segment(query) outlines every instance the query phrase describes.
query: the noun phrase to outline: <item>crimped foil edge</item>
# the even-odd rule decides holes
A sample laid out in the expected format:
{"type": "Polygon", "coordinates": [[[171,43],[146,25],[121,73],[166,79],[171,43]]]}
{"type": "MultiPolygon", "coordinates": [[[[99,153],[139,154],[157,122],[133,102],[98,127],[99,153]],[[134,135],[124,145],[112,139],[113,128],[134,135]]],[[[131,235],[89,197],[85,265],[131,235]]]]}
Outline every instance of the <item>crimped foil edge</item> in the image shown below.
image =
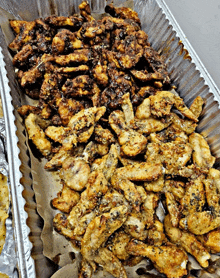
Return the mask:
{"type": "Polygon", "coordinates": [[[9,80],[8,80],[4,59],[2,52],[2,48],[0,46],[0,64],[2,65],[0,73],[0,88],[1,96],[3,107],[4,117],[6,125],[6,135],[7,153],[9,164],[9,173],[11,188],[10,186],[12,201],[13,216],[14,226],[14,234],[15,238],[18,257],[18,264],[19,270],[21,277],[35,278],[35,270],[34,261],[31,256],[31,250],[32,246],[29,240],[28,236],[30,232],[30,228],[26,225],[26,221],[28,216],[24,209],[25,201],[22,195],[24,188],[21,184],[20,180],[22,176],[20,171],[16,171],[21,164],[19,157],[18,139],[15,135],[17,131],[15,123],[14,108],[12,104],[12,98],[10,94],[9,80]]]}

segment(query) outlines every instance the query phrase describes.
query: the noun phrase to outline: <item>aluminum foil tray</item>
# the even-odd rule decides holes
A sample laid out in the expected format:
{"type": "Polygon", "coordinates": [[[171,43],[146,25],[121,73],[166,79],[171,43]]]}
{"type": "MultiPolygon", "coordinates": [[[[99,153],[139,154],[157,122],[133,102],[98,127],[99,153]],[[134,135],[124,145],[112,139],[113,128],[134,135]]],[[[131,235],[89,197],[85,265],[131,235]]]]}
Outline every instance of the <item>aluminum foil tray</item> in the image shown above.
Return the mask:
{"type": "MultiPolygon", "coordinates": [[[[14,234],[18,263],[19,276],[23,278],[48,277],[77,277],[76,268],[77,264],[76,259],[74,264],[68,264],[61,269],[44,256],[50,251],[44,239],[44,235],[51,226],[47,217],[51,216],[49,202],[42,209],[41,203],[44,198],[50,198],[54,196],[47,196],[47,188],[40,191],[37,185],[41,182],[45,183],[50,175],[41,170],[45,161],[40,161],[34,157],[28,143],[22,120],[15,109],[24,104],[34,104],[26,95],[22,94],[16,81],[10,53],[6,46],[14,39],[7,20],[13,18],[29,20],[54,14],[61,15],[70,15],[75,7],[75,11],[82,0],[0,0],[0,85],[6,128],[7,147],[14,228],[14,234]]],[[[173,85],[177,86],[177,91],[184,100],[187,105],[191,104],[194,98],[199,95],[204,98],[206,103],[197,131],[201,133],[206,137],[211,148],[212,153],[216,158],[216,167],[220,168],[220,92],[196,54],[168,8],[164,0],[136,0],[132,1],[114,0],[115,4],[134,4],[134,10],[138,12],[142,25],[142,29],[148,34],[151,45],[162,54],[165,58],[173,85]]],[[[98,14],[103,13],[107,1],[95,0],[91,4],[92,12],[98,14]]],[[[220,277],[219,271],[211,273],[199,272],[201,277],[220,277]]],[[[67,250],[63,258],[59,256],[59,265],[62,265],[62,260],[67,261],[65,256],[72,255],[67,245],[61,247],[67,250]]],[[[136,271],[137,267],[127,269],[129,277],[140,277],[136,271]]],[[[50,182],[56,181],[56,177],[50,177],[50,182]]],[[[54,237],[53,240],[59,242],[59,238],[54,237]]],[[[103,273],[98,277],[104,277],[103,273]]]]}

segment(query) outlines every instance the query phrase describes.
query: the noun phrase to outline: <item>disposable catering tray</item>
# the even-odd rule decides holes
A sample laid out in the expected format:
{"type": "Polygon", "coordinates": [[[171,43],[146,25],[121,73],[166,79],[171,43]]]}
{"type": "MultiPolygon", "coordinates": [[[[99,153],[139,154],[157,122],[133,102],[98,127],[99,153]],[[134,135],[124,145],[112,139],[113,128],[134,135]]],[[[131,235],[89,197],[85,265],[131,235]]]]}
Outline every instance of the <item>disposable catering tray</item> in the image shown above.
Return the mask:
{"type": "MultiPolygon", "coordinates": [[[[56,176],[43,170],[45,159],[39,160],[30,148],[22,120],[16,109],[23,104],[34,104],[34,102],[21,92],[17,83],[10,53],[7,46],[13,40],[13,34],[9,26],[8,19],[14,18],[18,19],[31,20],[41,17],[45,17],[54,14],[67,16],[73,13],[73,6],[77,13],[80,0],[0,0],[0,84],[6,127],[7,146],[12,202],[15,241],[18,260],[18,268],[20,277],[24,278],[45,277],[77,277],[77,267],[79,254],[75,254],[68,242],[52,230],[52,219],[55,213],[51,208],[50,201],[55,196],[59,189],[56,176]]],[[[199,95],[205,99],[205,107],[197,130],[206,138],[211,148],[212,153],[216,158],[216,167],[220,168],[220,92],[191,46],[166,4],[164,0],[140,0],[128,1],[118,0],[113,2],[117,5],[122,4],[134,6],[134,10],[138,12],[142,25],[142,29],[148,34],[151,45],[165,57],[172,83],[176,86],[176,90],[188,106],[199,95]]],[[[103,0],[93,0],[91,4],[92,12],[96,14],[104,13],[104,8],[107,2],[103,0]]],[[[193,267],[199,277],[220,277],[218,268],[210,274],[200,270],[198,264],[194,263],[193,267]]],[[[144,264],[131,268],[127,268],[128,277],[140,277],[141,272],[135,271],[144,264]]],[[[104,274],[99,274],[99,277],[104,277],[104,274]]]]}

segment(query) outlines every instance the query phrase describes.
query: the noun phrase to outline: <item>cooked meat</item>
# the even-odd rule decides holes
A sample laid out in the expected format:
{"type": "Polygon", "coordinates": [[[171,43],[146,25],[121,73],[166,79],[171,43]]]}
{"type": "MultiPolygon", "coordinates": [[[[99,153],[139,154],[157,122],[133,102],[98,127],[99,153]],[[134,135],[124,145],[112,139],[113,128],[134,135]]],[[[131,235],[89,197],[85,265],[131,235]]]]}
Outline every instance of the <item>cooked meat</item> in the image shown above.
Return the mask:
{"type": "Polygon", "coordinates": [[[192,234],[188,232],[185,232],[177,228],[173,227],[171,221],[171,219],[168,214],[165,218],[164,224],[166,233],[170,239],[172,243],[177,244],[177,246],[181,247],[187,252],[194,256],[200,264],[204,268],[208,267],[209,263],[208,261],[211,257],[207,250],[206,250],[200,242],[196,239],[195,235],[192,234]]]}
{"type": "Polygon", "coordinates": [[[71,211],[72,207],[74,207],[78,202],[80,198],[80,197],[79,193],[71,189],[68,186],[64,185],[61,191],[57,194],[57,198],[54,198],[51,203],[53,207],[61,211],[61,212],[68,213],[71,211]]]}
{"type": "Polygon", "coordinates": [[[148,35],[143,31],[137,13],[126,7],[114,7],[112,3],[105,7],[110,16],[93,17],[88,1],[83,0],[79,6],[79,15],[75,14],[68,17],[60,16],[51,16],[29,22],[11,19],[10,24],[16,36],[8,47],[14,52],[13,63],[17,70],[17,79],[23,91],[31,98],[38,99],[36,106],[24,105],[18,109],[19,114],[23,117],[28,137],[47,160],[44,169],[59,172],[60,190],[51,202],[52,207],[61,211],[53,218],[53,225],[55,230],[72,242],[76,241],[82,256],[78,277],[92,277],[99,265],[116,278],[127,278],[123,265],[133,266],[138,264],[144,256],[151,260],[156,269],[170,278],[178,278],[188,275],[186,265],[188,260],[185,251],[195,257],[202,267],[207,267],[210,253],[219,252],[220,202],[220,172],[213,168],[215,161],[205,138],[195,132],[205,102],[200,96],[196,97],[189,109],[171,84],[163,56],[153,49],[148,40],[148,35]]]}
{"type": "Polygon", "coordinates": [[[174,245],[161,246],[157,247],[158,246],[152,246],[145,244],[142,242],[136,240],[132,240],[128,245],[127,247],[127,251],[131,254],[137,256],[143,256],[149,258],[153,263],[158,270],[163,273],[167,275],[168,278],[179,278],[187,274],[186,266],[188,259],[188,258],[185,252],[174,245]]]}

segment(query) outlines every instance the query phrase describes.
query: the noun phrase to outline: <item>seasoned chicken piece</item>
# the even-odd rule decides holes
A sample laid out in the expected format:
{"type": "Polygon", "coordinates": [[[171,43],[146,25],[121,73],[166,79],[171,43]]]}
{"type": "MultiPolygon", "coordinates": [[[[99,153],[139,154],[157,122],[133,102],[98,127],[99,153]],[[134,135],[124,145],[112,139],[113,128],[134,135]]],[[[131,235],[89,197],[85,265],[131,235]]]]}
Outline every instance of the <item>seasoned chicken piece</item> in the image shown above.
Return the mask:
{"type": "MultiPolygon", "coordinates": [[[[105,26],[101,21],[97,21],[93,20],[92,21],[84,23],[79,31],[79,35],[77,35],[81,37],[86,41],[90,40],[89,41],[89,44],[92,46],[98,44],[98,45],[100,44],[106,47],[106,46],[103,42],[102,38],[104,33],[105,33],[105,26]]],[[[107,40],[106,43],[108,44],[107,40]]]]}
{"type": "Polygon", "coordinates": [[[94,125],[104,114],[106,110],[106,108],[104,107],[90,107],[92,108],[85,109],[79,112],[73,116],[70,120],[68,124],[68,127],[73,128],[71,129],[78,133],[86,127],[88,128],[89,127],[94,125]]]}
{"type": "Polygon", "coordinates": [[[51,47],[52,37],[53,37],[55,32],[53,26],[52,28],[42,20],[40,19],[36,19],[36,32],[34,38],[34,45],[37,49],[38,53],[51,53],[51,47]]]}
{"type": "Polygon", "coordinates": [[[155,209],[157,208],[159,199],[159,195],[152,192],[146,192],[146,196],[144,202],[142,206],[142,212],[143,218],[147,228],[148,229],[152,227],[154,223],[155,209]]]}
{"type": "Polygon", "coordinates": [[[93,94],[92,88],[93,86],[93,80],[87,75],[80,75],[73,79],[68,79],[62,87],[62,90],[64,94],[64,96],[71,97],[78,97],[85,96],[93,94]]]}
{"type": "Polygon", "coordinates": [[[192,147],[188,144],[180,144],[176,142],[170,142],[166,143],[149,143],[147,147],[146,158],[147,156],[147,162],[154,162],[156,163],[161,162],[166,169],[166,173],[168,173],[172,175],[174,171],[186,165],[186,163],[190,160],[192,152],[192,147]]]}
{"type": "Polygon", "coordinates": [[[56,154],[55,152],[55,155],[45,164],[44,168],[47,170],[49,170],[56,169],[62,166],[63,161],[71,155],[71,151],[69,150],[67,150],[63,147],[62,146],[56,154]]]}
{"type": "Polygon", "coordinates": [[[58,107],[58,112],[62,122],[62,125],[67,126],[72,116],[82,110],[83,110],[84,107],[83,106],[79,101],[72,99],[69,98],[67,99],[63,97],[61,98],[57,98],[56,100],[56,104],[58,107]]]}
{"type": "Polygon", "coordinates": [[[139,24],[138,24],[132,20],[128,19],[124,19],[112,17],[111,16],[107,16],[102,18],[102,21],[105,25],[108,31],[109,30],[113,30],[113,28],[118,29],[123,29],[123,30],[126,34],[129,33],[129,34],[133,32],[139,31],[141,29],[139,24]]]}
{"type": "Polygon", "coordinates": [[[185,132],[182,131],[173,125],[170,125],[166,131],[166,135],[168,138],[168,140],[172,140],[176,142],[183,143],[188,143],[188,137],[185,132]]]}
{"type": "Polygon", "coordinates": [[[179,201],[184,197],[185,193],[185,184],[183,182],[174,180],[166,180],[165,182],[165,186],[164,190],[165,192],[169,192],[172,193],[176,200],[179,201]]]}
{"type": "Polygon", "coordinates": [[[220,228],[217,229],[212,231],[211,231],[206,234],[198,236],[197,237],[198,240],[204,245],[207,250],[213,254],[218,253],[220,253],[220,228]]]}
{"type": "Polygon", "coordinates": [[[95,19],[91,16],[91,11],[90,6],[88,2],[88,1],[83,0],[79,6],[80,14],[82,17],[86,19],[86,21],[91,21],[95,19]]]}
{"type": "Polygon", "coordinates": [[[77,204],[80,198],[80,197],[79,193],[74,190],[70,189],[69,187],[64,184],[62,190],[57,194],[57,198],[54,198],[51,202],[52,206],[57,209],[58,209],[62,212],[67,213],[69,213],[73,207],[77,204]]]}
{"type": "Polygon", "coordinates": [[[117,229],[121,227],[126,220],[127,216],[127,207],[125,206],[120,206],[110,210],[110,212],[102,214],[102,215],[95,218],[90,222],[87,228],[81,243],[81,253],[83,257],[89,261],[93,261],[94,260],[94,256],[103,243],[105,243],[109,236],[114,233],[117,229]]]}
{"type": "Polygon", "coordinates": [[[153,226],[148,231],[147,243],[150,245],[158,246],[162,246],[160,245],[168,243],[168,241],[164,233],[164,228],[163,223],[162,223],[158,220],[155,219],[153,226]]]}
{"type": "Polygon", "coordinates": [[[139,211],[140,209],[140,205],[142,202],[141,197],[137,189],[137,186],[133,183],[127,179],[118,179],[113,175],[111,182],[114,189],[115,188],[117,190],[123,191],[125,198],[133,207],[135,210],[139,211]]]}
{"type": "Polygon", "coordinates": [[[28,62],[28,58],[29,60],[30,56],[34,55],[34,51],[33,47],[29,44],[25,45],[24,45],[20,51],[13,57],[13,65],[19,68],[26,65],[28,62]]]}
{"type": "Polygon", "coordinates": [[[7,177],[0,173],[0,255],[2,251],[5,243],[6,233],[6,221],[9,215],[8,216],[9,204],[9,191],[7,181],[7,177]]]}
{"type": "Polygon", "coordinates": [[[105,87],[108,85],[109,80],[107,70],[107,65],[97,64],[93,69],[92,71],[93,75],[94,78],[97,83],[102,86],[105,87]]]}
{"type": "Polygon", "coordinates": [[[116,65],[118,69],[126,70],[129,69],[133,68],[139,61],[143,54],[142,48],[141,48],[139,53],[131,55],[124,53],[126,54],[118,53],[120,52],[107,51],[107,56],[109,63],[110,63],[114,62],[116,65]]]}
{"type": "Polygon", "coordinates": [[[182,212],[184,216],[191,214],[195,213],[193,212],[198,212],[202,211],[203,207],[205,203],[205,193],[203,184],[202,180],[204,179],[204,176],[200,176],[200,177],[194,180],[193,180],[186,184],[185,194],[183,198],[180,201],[180,203],[182,207],[182,212]]]}
{"type": "Polygon", "coordinates": [[[127,245],[131,239],[131,236],[127,234],[123,231],[118,231],[120,232],[116,232],[112,240],[110,245],[110,249],[112,252],[118,259],[123,260],[127,260],[130,256],[127,251],[126,248],[127,245]]]}
{"type": "Polygon", "coordinates": [[[86,261],[83,257],[80,265],[80,267],[78,277],[79,278],[91,278],[93,273],[93,270],[91,266],[88,261],[86,261]]]}
{"type": "Polygon", "coordinates": [[[124,205],[128,207],[128,209],[130,209],[129,205],[124,196],[124,195],[115,190],[111,188],[110,188],[106,194],[104,195],[100,201],[99,207],[98,209],[98,213],[101,214],[107,212],[111,209],[115,207],[124,205]]]}
{"type": "Polygon", "coordinates": [[[76,73],[78,74],[89,71],[89,67],[86,65],[78,65],[80,66],[72,67],[61,67],[56,69],[55,72],[65,74],[71,73],[69,74],[76,73]]]}
{"type": "Polygon", "coordinates": [[[150,95],[153,95],[159,90],[157,89],[152,86],[144,86],[140,88],[137,93],[133,96],[132,101],[133,104],[137,105],[141,104],[141,103],[146,97],[150,95]]]}
{"type": "Polygon", "coordinates": [[[71,27],[76,30],[78,30],[81,26],[83,22],[83,18],[82,18],[78,16],[68,16],[70,17],[58,16],[53,15],[46,18],[45,17],[45,22],[49,24],[50,25],[57,27],[71,27]]]}
{"type": "Polygon", "coordinates": [[[154,50],[151,46],[147,45],[145,45],[144,50],[144,56],[149,65],[149,66],[155,73],[159,72],[163,77],[163,83],[168,84],[170,83],[170,79],[166,70],[166,66],[162,58],[158,53],[158,52],[154,50]]]}
{"type": "Polygon", "coordinates": [[[123,167],[117,169],[111,180],[112,184],[118,183],[121,179],[127,179],[133,181],[152,181],[158,179],[162,174],[162,165],[158,163],[157,164],[148,162],[141,162],[143,163],[138,163],[136,164],[123,167]]]}
{"type": "Polygon", "coordinates": [[[71,129],[68,127],[59,126],[59,127],[54,126],[50,126],[45,130],[45,134],[54,141],[57,142],[62,143],[64,139],[65,139],[67,134],[70,133],[71,129]]]}
{"type": "Polygon", "coordinates": [[[130,157],[136,156],[137,155],[143,152],[145,148],[147,143],[147,139],[141,134],[131,129],[127,131],[126,130],[121,132],[118,139],[121,146],[121,151],[126,155],[130,157]]]}
{"type": "Polygon", "coordinates": [[[65,52],[74,51],[72,50],[79,49],[88,48],[83,42],[83,41],[78,39],[76,33],[72,33],[71,31],[63,29],[64,30],[59,31],[53,38],[52,45],[52,50],[55,55],[65,52]]]}
{"type": "Polygon", "coordinates": [[[203,136],[198,133],[194,133],[189,136],[189,142],[191,145],[194,151],[192,155],[194,164],[202,168],[207,168],[205,167],[211,168],[215,162],[215,157],[212,156],[207,142],[204,138],[203,136]]]}
{"type": "Polygon", "coordinates": [[[146,222],[145,215],[140,212],[137,212],[137,211],[133,209],[131,213],[130,212],[123,226],[123,230],[134,238],[141,240],[145,240],[147,238],[148,232],[146,229],[146,222]]]}
{"type": "Polygon", "coordinates": [[[162,176],[159,176],[159,178],[153,181],[144,182],[144,188],[147,190],[145,191],[161,192],[163,191],[164,187],[164,175],[160,175],[162,176]]]}
{"type": "Polygon", "coordinates": [[[37,123],[37,119],[38,117],[36,114],[30,113],[25,120],[25,126],[28,133],[28,136],[31,141],[32,139],[32,141],[37,148],[42,154],[44,156],[48,156],[51,152],[52,147],[50,142],[46,137],[45,133],[44,132],[37,123]]]}
{"type": "Polygon", "coordinates": [[[116,17],[123,19],[130,19],[134,21],[140,25],[141,24],[137,12],[136,12],[129,8],[125,7],[118,7],[118,8],[113,6],[113,4],[110,4],[105,7],[105,12],[110,14],[111,16],[116,17]]]}
{"type": "Polygon", "coordinates": [[[218,213],[220,212],[220,171],[216,169],[212,168],[208,170],[210,171],[209,172],[207,178],[208,179],[204,179],[203,182],[205,186],[205,191],[207,203],[210,209],[215,212],[218,213]]]}
{"type": "Polygon", "coordinates": [[[9,20],[10,27],[12,28],[16,35],[17,34],[21,34],[19,33],[23,31],[22,30],[26,25],[28,23],[27,21],[17,20],[9,20]]]}
{"type": "Polygon", "coordinates": [[[29,105],[23,105],[17,109],[18,113],[23,117],[24,117],[30,114],[31,113],[36,114],[40,113],[40,109],[37,107],[29,105]]]}
{"type": "Polygon", "coordinates": [[[150,134],[150,138],[152,143],[159,143],[163,142],[163,143],[175,141],[177,143],[188,143],[188,137],[186,133],[178,128],[178,127],[171,124],[164,130],[159,133],[152,133],[150,134]]]}
{"type": "Polygon", "coordinates": [[[198,125],[194,122],[190,120],[186,119],[181,119],[177,114],[173,113],[171,113],[169,117],[170,120],[172,121],[173,125],[183,131],[188,135],[194,132],[197,126],[198,125]]]}
{"type": "Polygon", "coordinates": [[[95,140],[97,142],[101,144],[110,144],[115,142],[115,140],[114,136],[109,129],[105,129],[100,125],[96,125],[94,130],[95,140]]]}
{"type": "Polygon", "coordinates": [[[103,105],[107,106],[111,109],[118,109],[122,102],[121,97],[121,96],[129,92],[131,96],[131,98],[135,95],[135,91],[136,89],[135,85],[132,81],[130,76],[127,72],[119,71],[115,68],[114,64],[109,64],[108,67],[109,82],[109,86],[105,89],[102,92],[100,98],[100,104],[98,105],[103,105]]]}
{"type": "Polygon", "coordinates": [[[174,245],[161,246],[157,247],[158,246],[152,246],[148,245],[136,240],[132,240],[128,245],[127,247],[127,251],[132,255],[139,256],[143,256],[148,258],[152,261],[154,265],[158,270],[160,272],[165,274],[169,278],[179,278],[187,274],[186,266],[188,259],[186,253],[174,245]]]}
{"type": "Polygon", "coordinates": [[[36,22],[37,21],[29,21],[31,22],[16,20],[10,20],[9,22],[11,27],[15,32],[17,35],[15,39],[9,44],[9,48],[14,51],[18,51],[21,50],[22,46],[27,43],[33,40],[35,32],[36,22]]]}
{"type": "Polygon", "coordinates": [[[148,119],[151,115],[150,102],[150,98],[145,98],[142,103],[138,106],[135,114],[135,117],[140,120],[148,119]]]}
{"type": "Polygon", "coordinates": [[[97,144],[97,154],[101,156],[103,156],[107,154],[108,154],[109,150],[109,144],[97,144]]]}
{"type": "Polygon", "coordinates": [[[157,119],[155,118],[150,116],[149,118],[145,119],[140,119],[142,120],[136,119],[135,120],[135,124],[137,128],[137,129],[140,133],[148,135],[154,132],[158,132],[168,127],[172,122],[167,118],[157,119]]]}
{"type": "MultiPolygon", "coordinates": [[[[19,81],[21,82],[19,82],[22,87],[25,87],[29,85],[33,85],[43,77],[43,75],[41,71],[40,71],[38,66],[40,63],[39,58],[38,60],[38,65],[33,67],[27,71],[23,73],[21,79],[19,81]]],[[[35,98],[37,99],[39,95],[39,92],[35,98]]]]}
{"type": "Polygon", "coordinates": [[[166,199],[166,203],[167,209],[170,215],[170,220],[172,224],[173,227],[178,227],[179,221],[181,217],[181,212],[180,208],[173,195],[171,192],[165,192],[166,199]]]}
{"type": "Polygon", "coordinates": [[[74,239],[74,236],[73,231],[69,226],[69,224],[66,215],[61,213],[58,213],[53,219],[53,226],[56,231],[60,234],[65,236],[66,238],[70,239],[74,239]]]}
{"type": "Polygon", "coordinates": [[[90,168],[89,166],[84,159],[72,157],[69,157],[64,160],[62,164],[62,168],[60,172],[60,176],[67,186],[74,190],[79,191],[81,191],[86,187],[88,180],[90,172],[90,168]]]}
{"type": "Polygon", "coordinates": [[[194,164],[191,164],[191,165],[183,167],[179,170],[177,171],[177,175],[187,178],[189,178],[193,180],[196,179],[202,175],[207,174],[208,174],[208,169],[206,168],[201,168],[198,166],[194,164]]]}
{"type": "Polygon", "coordinates": [[[76,227],[79,220],[81,218],[86,214],[92,211],[97,205],[99,201],[99,200],[108,190],[107,182],[102,172],[93,171],[90,175],[88,180],[86,189],[82,192],[80,200],[77,204],[78,205],[74,206],[70,213],[68,217],[68,220],[73,230],[76,227]]]}
{"type": "Polygon", "coordinates": [[[134,116],[133,107],[130,99],[130,95],[131,94],[127,93],[122,96],[122,104],[121,106],[124,113],[125,121],[125,122],[127,126],[128,127],[132,127],[132,126],[134,123],[134,116]]]}
{"type": "Polygon", "coordinates": [[[107,160],[108,154],[105,155],[100,158],[95,159],[92,163],[91,166],[91,172],[94,171],[103,171],[103,170],[105,166],[106,160],[107,160]]]}
{"type": "Polygon", "coordinates": [[[115,277],[118,278],[127,278],[127,275],[125,270],[122,264],[118,258],[109,250],[106,248],[101,248],[96,252],[99,254],[95,255],[94,256],[94,261],[102,266],[104,269],[115,277]]]}
{"type": "Polygon", "coordinates": [[[95,211],[91,211],[90,213],[86,214],[82,217],[79,220],[75,228],[74,229],[74,233],[73,233],[75,237],[78,237],[84,235],[88,226],[89,223],[97,216],[95,211]]]}
{"type": "Polygon", "coordinates": [[[208,261],[211,257],[209,253],[200,242],[196,239],[195,235],[192,234],[188,232],[185,232],[179,229],[172,226],[171,218],[169,214],[165,217],[164,224],[165,230],[167,235],[171,241],[173,243],[180,247],[181,247],[187,252],[194,256],[201,266],[205,268],[208,267],[209,263],[208,261]]]}
{"type": "Polygon", "coordinates": [[[139,161],[127,158],[121,157],[119,154],[119,159],[123,166],[128,166],[131,165],[138,164],[142,161],[139,161]]]}
{"type": "Polygon", "coordinates": [[[79,138],[77,138],[76,134],[73,133],[72,135],[71,132],[68,132],[62,141],[62,146],[59,151],[61,151],[63,149],[67,151],[71,151],[72,147],[77,145],[77,141],[80,141],[79,138]]]}
{"type": "Polygon", "coordinates": [[[201,114],[203,105],[204,105],[204,99],[203,101],[202,97],[198,96],[199,97],[196,97],[190,107],[190,109],[194,115],[198,118],[201,114]]]}
{"type": "Polygon", "coordinates": [[[111,113],[109,117],[109,121],[110,125],[114,131],[115,131],[118,137],[119,143],[121,145],[121,149],[124,154],[128,156],[135,156],[140,153],[145,149],[147,143],[147,139],[141,134],[137,132],[132,129],[127,129],[127,127],[123,118],[123,114],[119,111],[115,111],[111,113]]]}
{"type": "Polygon", "coordinates": [[[94,130],[94,126],[97,121],[105,114],[106,108],[104,107],[90,107],[92,108],[85,109],[81,111],[72,117],[69,122],[68,125],[72,130],[78,134],[78,142],[82,143],[86,143],[88,141],[92,134],[94,130]]]}
{"type": "Polygon", "coordinates": [[[158,72],[152,73],[150,71],[150,73],[146,70],[140,70],[142,71],[136,70],[131,70],[132,75],[139,80],[143,82],[148,82],[152,80],[163,80],[163,78],[162,74],[158,72]]]}
{"type": "Polygon", "coordinates": [[[69,128],[71,128],[71,132],[70,132],[65,135],[67,136],[63,135],[65,137],[62,143],[63,146],[60,149],[54,156],[52,159],[45,164],[45,169],[51,169],[55,168],[60,167],[65,159],[69,156],[69,152],[72,148],[74,144],[75,146],[78,140],[79,143],[84,143],[88,141],[92,134],[94,130],[94,126],[96,121],[97,121],[102,117],[105,112],[106,108],[105,107],[101,107],[97,108],[96,107],[92,107],[92,108],[85,109],[79,112],[70,118],[68,125],[69,128]]]}
{"type": "Polygon", "coordinates": [[[81,156],[82,156],[82,157],[86,162],[91,164],[96,156],[98,152],[98,148],[96,143],[92,141],[90,141],[85,147],[81,156]]]}
{"type": "Polygon", "coordinates": [[[74,50],[74,52],[67,55],[63,55],[55,56],[54,59],[56,63],[62,66],[65,66],[74,63],[87,63],[91,58],[91,51],[88,49],[80,49],[78,50],[74,50]]]}
{"type": "MultiPolygon", "coordinates": [[[[51,62],[54,59],[52,55],[48,54],[43,54],[41,58],[38,58],[38,61],[36,65],[27,71],[23,73],[20,83],[21,86],[24,87],[28,86],[33,85],[43,77],[44,70],[45,71],[50,68],[51,64],[51,62]]],[[[50,75],[49,76],[50,78],[50,75]]]]}
{"type": "Polygon", "coordinates": [[[147,163],[139,163],[137,164],[131,165],[117,169],[111,179],[111,183],[114,188],[118,189],[123,191],[126,199],[131,203],[135,210],[139,211],[139,208],[142,201],[140,195],[140,194],[137,189],[135,184],[130,181],[144,181],[157,179],[162,173],[162,169],[161,165],[156,164],[158,165],[147,163]]]}
{"type": "Polygon", "coordinates": [[[105,164],[103,168],[103,173],[107,181],[109,181],[114,173],[117,167],[118,163],[118,151],[116,145],[112,144],[108,154],[108,156],[106,160],[105,164]]]}
{"type": "Polygon", "coordinates": [[[199,122],[198,121],[197,117],[193,114],[192,110],[188,109],[184,103],[183,99],[178,96],[175,96],[175,100],[174,104],[175,106],[181,113],[183,115],[189,119],[195,122],[199,122]]]}
{"type": "Polygon", "coordinates": [[[188,230],[188,231],[197,235],[202,235],[207,233],[215,229],[220,227],[220,216],[212,214],[210,211],[204,211],[200,212],[195,212],[191,214],[190,214],[186,217],[181,219],[179,224],[182,229],[188,230]]]}
{"type": "Polygon", "coordinates": [[[170,115],[170,112],[173,105],[185,116],[190,119],[196,122],[198,121],[196,116],[191,112],[191,110],[186,107],[182,99],[171,92],[167,91],[159,91],[154,95],[149,97],[151,102],[151,113],[156,116],[159,117],[170,115]]]}
{"type": "Polygon", "coordinates": [[[54,98],[59,96],[57,96],[57,95],[59,80],[60,75],[56,75],[53,73],[49,72],[44,74],[44,78],[43,82],[41,86],[39,97],[40,101],[44,103],[49,104],[53,106],[54,98]]]}

